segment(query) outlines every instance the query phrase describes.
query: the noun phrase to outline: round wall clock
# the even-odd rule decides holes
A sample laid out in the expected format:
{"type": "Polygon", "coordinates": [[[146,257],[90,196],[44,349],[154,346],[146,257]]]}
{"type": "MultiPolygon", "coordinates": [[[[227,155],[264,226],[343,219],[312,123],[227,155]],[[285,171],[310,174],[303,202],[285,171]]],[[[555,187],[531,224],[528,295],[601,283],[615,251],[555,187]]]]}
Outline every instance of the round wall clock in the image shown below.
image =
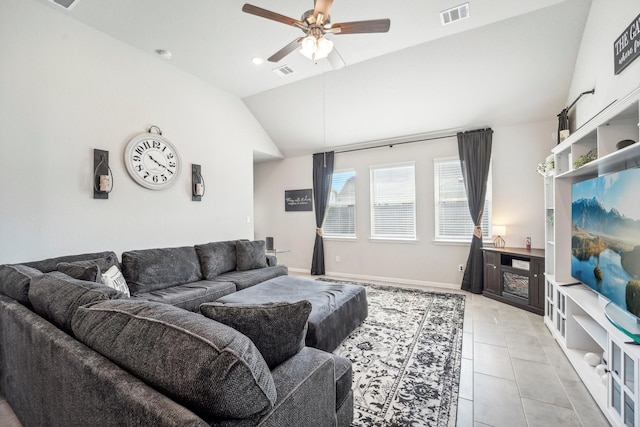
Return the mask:
{"type": "Polygon", "coordinates": [[[174,184],[178,179],[181,167],[181,162],[179,154],[174,145],[167,139],[162,136],[158,127],[154,126],[149,131],[149,133],[141,134],[133,138],[128,144],[125,149],[124,158],[127,170],[131,176],[137,183],[146,188],[154,190],[160,190],[168,188],[174,184]],[[158,129],[158,133],[150,133],[153,128],[158,129]]]}

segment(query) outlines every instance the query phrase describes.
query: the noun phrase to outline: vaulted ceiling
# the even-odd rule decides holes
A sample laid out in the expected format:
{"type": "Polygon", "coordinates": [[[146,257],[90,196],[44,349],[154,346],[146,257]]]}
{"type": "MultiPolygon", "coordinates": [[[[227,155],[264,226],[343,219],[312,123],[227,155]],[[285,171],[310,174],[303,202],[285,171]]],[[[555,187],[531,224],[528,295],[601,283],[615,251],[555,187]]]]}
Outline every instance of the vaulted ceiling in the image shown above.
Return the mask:
{"type": "MultiPolygon", "coordinates": [[[[297,156],[347,145],[365,145],[379,140],[396,139],[457,129],[504,125],[553,119],[566,103],[574,66],[591,0],[469,0],[470,18],[443,27],[438,12],[459,5],[464,0],[406,0],[402,2],[375,0],[335,0],[331,12],[332,23],[382,18],[391,18],[389,33],[340,35],[331,37],[347,66],[334,71],[326,60],[311,61],[294,51],[278,63],[252,64],[253,57],[266,58],[302,34],[300,29],[241,12],[244,1],[178,0],[77,0],[69,11],[46,0],[35,0],[150,54],[159,49],[170,50],[173,55],[170,63],[240,97],[285,156],[297,156]],[[272,70],[286,64],[294,72],[282,78],[272,70]]],[[[247,0],[252,4],[296,19],[313,6],[312,1],[288,0],[247,0]]],[[[256,159],[263,160],[263,156],[256,152],[256,159]]]]}

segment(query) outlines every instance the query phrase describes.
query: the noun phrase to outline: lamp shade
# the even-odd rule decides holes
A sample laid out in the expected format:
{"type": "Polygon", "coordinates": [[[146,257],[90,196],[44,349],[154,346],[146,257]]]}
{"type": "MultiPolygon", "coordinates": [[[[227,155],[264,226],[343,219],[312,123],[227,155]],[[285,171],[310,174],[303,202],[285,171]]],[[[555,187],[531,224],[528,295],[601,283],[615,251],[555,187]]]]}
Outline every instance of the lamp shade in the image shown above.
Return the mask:
{"type": "Polygon", "coordinates": [[[325,37],[318,38],[316,56],[318,58],[322,58],[327,57],[333,48],[333,42],[325,37]]]}
{"type": "Polygon", "coordinates": [[[495,236],[506,236],[506,226],[497,225],[493,225],[492,228],[492,234],[495,236]]]}

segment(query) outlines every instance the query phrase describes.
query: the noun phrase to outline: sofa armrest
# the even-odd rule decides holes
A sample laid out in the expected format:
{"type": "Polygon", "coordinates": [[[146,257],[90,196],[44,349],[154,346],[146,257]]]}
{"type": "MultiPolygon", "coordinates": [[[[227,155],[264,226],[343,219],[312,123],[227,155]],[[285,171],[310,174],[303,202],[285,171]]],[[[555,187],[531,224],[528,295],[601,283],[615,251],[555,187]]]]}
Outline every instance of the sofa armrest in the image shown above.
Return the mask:
{"type": "Polygon", "coordinates": [[[201,426],[207,426],[204,420],[188,409],[180,405],[125,371],[109,360],[63,332],[16,301],[0,295],[0,388],[23,425],[71,426],[76,425],[106,425],[201,426]]]}
{"type": "Polygon", "coordinates": [[[277,400],[272,411],[261,420],[261,426],[275,426],[293,425],[309,427],[316,426],[337,426],[335,399],[335,381],[334,374],[335,366],[333,356],[326,352],[309,347],[305,347],[298,353],[271,371],[277,390],[277,400]]]}
{"type": "Polygon", "coordinates": [[[277,257],[274,255],[266,255],[267,262],[267,266],[272,267],[277,265],[277,257]]]}

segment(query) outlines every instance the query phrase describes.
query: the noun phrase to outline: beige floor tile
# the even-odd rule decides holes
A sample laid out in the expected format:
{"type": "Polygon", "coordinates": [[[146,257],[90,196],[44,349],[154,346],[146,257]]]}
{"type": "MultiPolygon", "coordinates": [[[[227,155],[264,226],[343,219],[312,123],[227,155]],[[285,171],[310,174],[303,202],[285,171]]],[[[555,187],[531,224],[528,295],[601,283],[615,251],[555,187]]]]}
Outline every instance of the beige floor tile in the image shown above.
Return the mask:
{"type": "Polygon", "coordinates": [[[474,374],[473,367],[473,361],[470,359],[465,359],[463,358],[461,362],[461,369],[459,389],[459,397],[464,399],[473,400],[473,378],[474,374]]]}
{"type": "Polygon", "coordinates": [[[474,324],[480,322],[492,323],[497,325],[501,325],[500,317],[497,308],[491,308],[482,306],[474,308],[473,317],[474,324]]]}
{"type": "Polygon", "coordinates": [[[515,381],[513,381],[476,373],[474,377],[474,420],[481,423],[496,427],[526,427],[526,423],[521,401],[515,381]]]}
{"type": "Polygon", "coordinates": [[[510,355],[513,358],[534,361],[536,362],[550,364],[549,360],[537,337],[535,336],[528,335],[515,332],[505,332],[505,336],[510,355]]]}
{"type": "Polygon", "coordinates": [[[581,422],[583,427],[599,427],[609,425],[608,421],[595,402],[585,386],[574,372],[575,378],[572,380],[564,378],[559,378],[581,422]]]}
{"type": "Polygon", "coordinates": [[[512,363],[519,388],[520,394],[523,398],[528,398],[558,406],[572,409],[571,403],[555,373],[551,365],[517,359],[512,359],[512,363]]]}
{"type": "Polygon", "coordinates": [[[522,401],[527,422],[529,427],[547,427],[551,426],[574,427],[581,427],[580,421],[575,411],[565,408],[534,400],[523,398],[522,401]]]}
{"type": "Polygon", "coordinates": [[[473,334],[474,342],[479,343],[491,344],[497,346],[506,347],[507,343],[503,332],[501,327],[493,323],[484,322],[476,321],[474,324],[474,330],[473,334]]]}
{"type": "Polygon", "coordinates": [[[474,401],[460,398],[458,401],[457,414],[456,423],[456,427],[472,427],[474,419],[473,416],[473,402],[474,401]]]}
{"type": "Polygon", "coordinates": [[[473,334],[469,332],[464,332],[463,337],[462,352],[462,356],[463,358],[472,359],[473,357],[473,334]]]}
{"type": "Polygon", "coordinates": [[[510,380],[515,380],[508,349],[504,347],[475,342],[474,347],[474,372],[510,380]]]}

